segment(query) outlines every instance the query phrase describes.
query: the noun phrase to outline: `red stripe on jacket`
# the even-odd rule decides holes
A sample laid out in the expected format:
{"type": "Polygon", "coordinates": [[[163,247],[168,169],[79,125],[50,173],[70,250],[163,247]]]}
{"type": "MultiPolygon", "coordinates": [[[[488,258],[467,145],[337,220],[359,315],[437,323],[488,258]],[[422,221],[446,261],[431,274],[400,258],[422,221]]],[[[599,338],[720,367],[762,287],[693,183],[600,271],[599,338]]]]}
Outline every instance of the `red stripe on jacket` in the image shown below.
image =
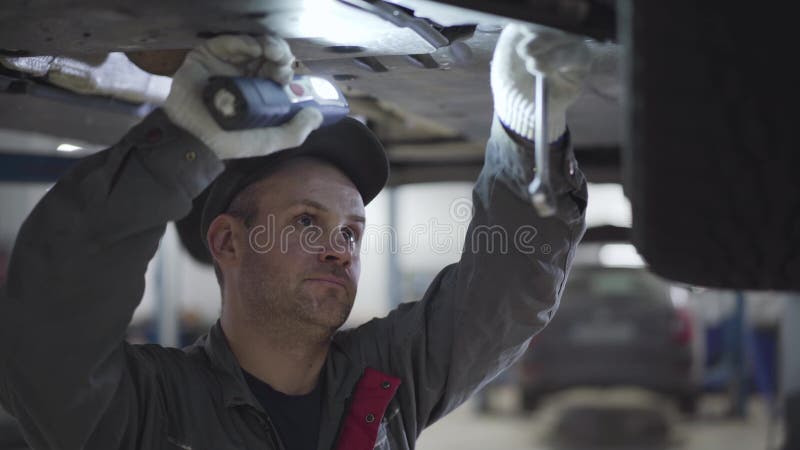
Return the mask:
{"type": "Polygon", "coordinates": [[[400,384],[400,379],[371,368],[367,368],[355,387],[350,405],[343,422],[336,447],[337,450],[372,450],[375,445],[380,424],[388,406],[400,384]]]}

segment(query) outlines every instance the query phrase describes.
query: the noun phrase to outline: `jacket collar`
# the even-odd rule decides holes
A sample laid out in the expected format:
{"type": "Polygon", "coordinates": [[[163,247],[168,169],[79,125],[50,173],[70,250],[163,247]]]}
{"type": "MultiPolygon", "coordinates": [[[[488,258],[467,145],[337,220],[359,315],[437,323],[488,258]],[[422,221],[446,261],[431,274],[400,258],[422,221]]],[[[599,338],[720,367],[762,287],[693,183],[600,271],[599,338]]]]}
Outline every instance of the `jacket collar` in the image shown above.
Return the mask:
{"type": "MultiPolygon", "coordinates": [[[[349,332],[340,332],[335,335],[326,361],[323,382],[323,392],[321,424],[318,449],[329,449],[333,447],[339,427],[345,412],[347,403],[365,368],[362,364],[358,364],[346,350],[349,346],[349,332]]],[[[263,408],[251,392],[244,378],[239,364],[228,343],[219,319],[208,333],[196,345],[204,350],[214,370],[219,374],[224,404],[228,407],[248,405],[265,414],[263,408]]]]}
{"type": "Polygon", "coordinates": [[[230,348],[219,320],[218,320],[206,336],[202,346],[210,361],[212,366],[220,375],[223,399],[227,407],[246,405],[251,406],[263,412],[263,408],[251,392],[244,378],[238,361],[230,348]]]}

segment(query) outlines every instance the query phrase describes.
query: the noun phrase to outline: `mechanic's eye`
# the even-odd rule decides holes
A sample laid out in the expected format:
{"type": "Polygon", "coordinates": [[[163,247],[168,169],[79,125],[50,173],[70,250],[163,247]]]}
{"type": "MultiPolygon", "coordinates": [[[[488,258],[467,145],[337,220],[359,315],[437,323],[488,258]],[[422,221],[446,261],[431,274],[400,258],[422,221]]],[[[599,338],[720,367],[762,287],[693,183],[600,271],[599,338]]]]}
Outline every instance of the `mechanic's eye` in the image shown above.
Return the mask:
{"type": "Polygon", "coordinates": [[[354,245],[356,242],[356,233],[351,229],[347,227],[343,227],[341,230],[343,236],[346,242],[347,242],[354,245]]]}
{"type": "Polygon", "coordinates": [[[298,217],[296,222],[303,226],[306,227],[313,225],[314,221],[313,217],[311,215],[307,214],[303,214],[299,216],[298,217]]]}

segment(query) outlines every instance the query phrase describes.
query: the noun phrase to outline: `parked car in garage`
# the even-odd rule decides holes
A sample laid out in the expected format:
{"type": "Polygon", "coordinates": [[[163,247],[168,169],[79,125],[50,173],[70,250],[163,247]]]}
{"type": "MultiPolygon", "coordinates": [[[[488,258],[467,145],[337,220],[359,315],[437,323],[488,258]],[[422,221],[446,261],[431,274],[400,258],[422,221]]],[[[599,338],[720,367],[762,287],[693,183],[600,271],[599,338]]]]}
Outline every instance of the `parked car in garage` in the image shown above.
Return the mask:
{"type": "Polygon", "coordinates": [[[641,268],[598,266],[574,267],[565,289],[559,312],[548,328],[536,337],[528,352],[517,366],[518,378],[522,388],[523,409],[533,410],[544,395],[569,388],[585,386],[595,387],[634,386],[653,390],[673,397],[682,413],[695,412],[700,391],[700,381],[693,366],[700,363],[693,349],[693,327],[691,314],[671,300],[669,284],[641,268]]]}

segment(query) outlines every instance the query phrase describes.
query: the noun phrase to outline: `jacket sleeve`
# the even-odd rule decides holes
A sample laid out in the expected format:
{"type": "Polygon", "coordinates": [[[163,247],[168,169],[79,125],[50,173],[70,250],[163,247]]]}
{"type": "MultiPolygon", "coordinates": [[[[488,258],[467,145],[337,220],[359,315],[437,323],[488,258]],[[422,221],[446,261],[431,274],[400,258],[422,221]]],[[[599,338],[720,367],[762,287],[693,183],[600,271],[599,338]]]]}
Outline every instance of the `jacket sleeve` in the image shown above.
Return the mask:
{"type": "Polygon", "coordinates": [[[144,292],[144,274],[168,222],[188,214],[193,200],[222,170],[222,163],[200,142],[170,123],[162,111],[154,112],[113,147],[81,160],[48,191],[21,227],[11,257],[6,285],[0,291],[0,401],[19,420],[27,440],[36,448],[69,449],[92,447],[101,434],[106,448],[135,447],[138,422],[148,405],[138,400],[133,380],[149,377],[154,371],[146,360],[123,341],[127,326],[144,292]]]}
{"type": "Polygon", "coordinates": [[[557,215],[549,218],[539,217],[530,202],[527,187],[533,177],[533,146],[511,137],[496,118],[486,152],[484,167],[473,189],[473,217],[467,232],[460,262],[442,269],[420,301],[403,304],[384,318],[374,320],[348,333],[347,340],[366,364],[399,377],[403,381],[395,397],[402,413],[406,435],[416,437],[426,427],[456,407],[520,356],[526,349],[531,337],[544,328],[555,313],[576,246],[585,231],[584,215],[587,198],[586,182],[575,161],[568,133],[552,146],[551,170],[557,197],[557,215]]]}

